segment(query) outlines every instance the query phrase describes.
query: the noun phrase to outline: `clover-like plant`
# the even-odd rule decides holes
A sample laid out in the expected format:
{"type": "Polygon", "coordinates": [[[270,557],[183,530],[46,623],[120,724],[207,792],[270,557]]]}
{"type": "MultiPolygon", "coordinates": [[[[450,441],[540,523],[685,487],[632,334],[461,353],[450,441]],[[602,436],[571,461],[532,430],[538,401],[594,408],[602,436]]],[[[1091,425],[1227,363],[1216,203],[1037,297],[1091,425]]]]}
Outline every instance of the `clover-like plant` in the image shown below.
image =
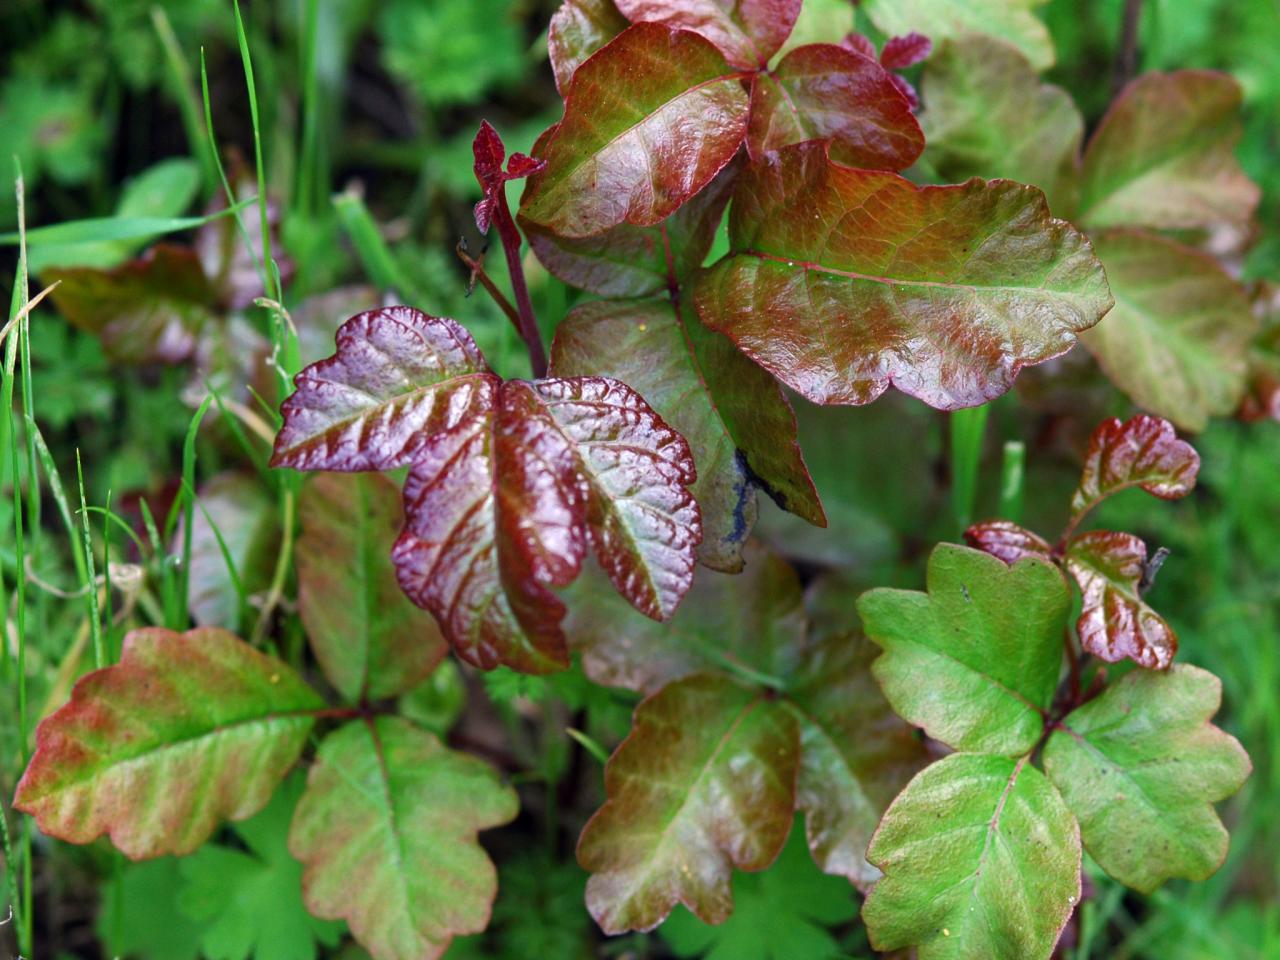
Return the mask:
{"type": "Polygon", "coordinates": [[[378,960],[430,959],[487,922],[497,877],[475,836],[516,816],[516,793],[489,767],[397,714],[392,701],[427,677],[449,649],[473,668],[551,674],[578,657],[589,679],[645,696],[604,772],[605,800],[580,835],[588,908],[606,933],[654,929],[679,902],[708,923],[730,915],[732,871],[766,869],[781,852],[798,812],[816,865],[869,893],[862,913],[876,948],[917,948],[921,957],[1048,958],[1081,893],[1081,845],[1114,878],[1145,892],[1169,877],[1205,878],[1223,859],[1227,836],[1211,806],[1241,785],[1250,767],[1239,744],[1211,724],[1220,687],[1207,671],[1175,663],[1174,631],[1143,600],[1159,562],[1135,536],[1078,529],[1097,502],[1130,485],[1169,499],[1191,491],[1199,459],[1168,422],[1146,415],[1098,428],[1065,533],[1054,543],[1006,521],[983,522],[930,556],[926,592],[875,589],[859,599],[834,576],[809,577],[751,539],[761,491],[812,525],[826,524],[785,387],[819,405],[867,405],[892,387],[943,411],[979,405],[1007,393],[1021,369],[1066,353],[1080,336],[1131,397],[1193,429],[1239,401],[1238,389],[1175,345],[1188,368],[1167,397],[1117,358],[1151,316],[1199,336],[1236,287],[1215,263],[1157,232],[1249,217],[1255,199],[1228,158],[1236,95],[1228,80],[1205,74],[1142,78],[1119,99],[1080,161],[1081,126],[1067,95],[1037,80],[1053,51],[1027,0],[963,4],[867,0],[861,8],[889,38],[880,49],[859,34],[792,43],[802,0],[565,0],[548,27],[549,54],[565,113],[526,154],[511,155],[488,122],[474,139],[478,229],[496,232],[507,261],[513,304],[474,258],[466,260],[527,344],[530,378],[500,378],[461,321],[424,313],[429,304],[375,308],[341,324],[333,355],[302,370],[283,405],[272,465],[322,473],[303,485],[297,570],[300,617],[330,699],[283,662],[219,629],[134,632],[120,662],[81,679],[66,706],[45,720],[15,802],[53,836],[84,843],[105,833],[130,858],[193,851],[219,824],[257,813],[324,725],[288,835],[312,913],[342,920],[378,960]],[[545,348],[525,273],[524,243],[549,272],[580,293],[545,348]],[[929,56],[929,35],[946,43],[926,66],[921,125],[916,90],[896,73],[929,56]],[[1115,301],[1093,243],[1131,296],[1105,321],[1115,301]],[[932,169],[947,177],[1013,176],[933,185],[902,175],[932,169]],[[1064,570],[1084,595],[1076,641],[1067,624],[1073,600],[1064,570]],[[1110,685],[1092,657],[1137,666],[1110,685]],[[1160,286],[1182,269],[1187,296],[1160,286]]]}

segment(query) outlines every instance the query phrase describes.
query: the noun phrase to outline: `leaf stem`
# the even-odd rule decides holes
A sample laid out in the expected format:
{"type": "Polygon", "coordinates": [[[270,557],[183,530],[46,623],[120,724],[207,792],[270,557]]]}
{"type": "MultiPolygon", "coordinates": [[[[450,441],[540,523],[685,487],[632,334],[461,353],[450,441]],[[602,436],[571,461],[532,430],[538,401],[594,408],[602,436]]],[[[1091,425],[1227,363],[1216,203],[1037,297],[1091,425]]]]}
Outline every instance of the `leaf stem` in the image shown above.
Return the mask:
{"type": "Polygon", "coordinates": [[[1113,97],[1117,96],[1135,75],[1137,68],[1139,31],[1142,11],[1142,0],[1126,0],[1124,8],[1121,35],[1113,76],[1112,93],[1113,97]]]}
{"type": "Polygon", "coordinates": [[[522,265],[521,254],[522,237],[511,213],[503,189],[495,191],[494,200],[493,223],[497,227],[507,261],[518,313],[516,327],[527,347],[533,375],[536,379],[544,377],[547,371],[547,358],[535,317],[522,265]]]}
{"type": "Polygon", "coordinates": [[[518,331],[520,330],[520,320],[518,312],[485,271],[483,264],[483,256],[479,259],[472,257],[467,248],[465,240],[460,240],[455,248],[456,254],[470,270],[472,288],[477,281],[483,286],[503,312],[511,321],[518,331]]]}

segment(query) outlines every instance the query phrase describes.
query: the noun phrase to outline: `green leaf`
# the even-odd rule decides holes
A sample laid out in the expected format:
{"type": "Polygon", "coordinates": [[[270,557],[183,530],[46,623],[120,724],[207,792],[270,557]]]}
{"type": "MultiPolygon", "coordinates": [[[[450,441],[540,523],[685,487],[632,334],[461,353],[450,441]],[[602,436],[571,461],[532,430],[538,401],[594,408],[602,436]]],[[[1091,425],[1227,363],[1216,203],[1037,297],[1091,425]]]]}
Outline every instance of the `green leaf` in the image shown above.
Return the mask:
{"type": "Polygon", "coordinates": [[[578,843],[578,862],[591,873],[586,895],[588,908],[606,934],[655,928],[679,901],[708,923],[721,923],[732,911],[730,878],[733,867],[754,872],[766,868],[780,852],[792,823],[799,752],[796,719],[781,703],[724,677],[701,673],[672,683],[637,707],[632,733],[609,761],[605,771],[606,803],[587,824],[578,843]]]}
{"type": "Polygon", "coordinates": [[[872,670],[898,714],[955,749],[1015,756],[1029,751],[1040,738],[1060,673],[1062,645],[1071,598],[1062,574],[1052,563],[1030,556],[1011,566],[988,554],[965,547],[941,543],[930,556],[927,575],[928,593],[882,588],[868,592],[859,599],[858,607],[867,635],[886,651],[874,662],[872,670]]]}
{"type": "Polygon", "coordinates": [[[596,301],[575,308],[557,330],[552,350],[552,376],[608,375],[630,385],[690,443],[698,476],[691,490],[701,509],[704,529],[698,559],[712,569],[733,573],[742,569],[742,550],[757,518],[756,489],[772,494],[780,504],[820,526],[826,521],[798,444],[795,416],[778,383],[739,352],[725,337],[706,330],[689,309],[679,313],[669,302],[651,301],[596,301]]]}
{"type": "Polygon", "coordinates": [[[1237,82],[1226,74],[1209,71],[1186,70],[1169,73],[1150,72],[1134,80],[1113,103],[1085,149],[1078,221],[1091,229],[1128,226],[1161,229],[1185,229],[1229,223],[1244,226],[1259,203],[1260,190],[1245,174],[1233,155],[1241,132],[1239,114],[1242,92],[1237,82]]]}
{"type": "Polygon", "coordinates": [[[182,634],[158,628],[136,630],[126,637],[120,663],[87,674],[74,686],[70,702],[40,723],[35,754],[18,787],[14,806],[36,817],[42,832],[75,843],[87,843],[106,832],[120,850],[133,859],[195,851],[223,819],[243,820],[260,810],[300,753],[323,701],[282,662],[258,652],[225,630],[199,629],[182,634]]]}
{"type": "Polygon", "coordinates": [[[1236,739],[1209,723],[1221,702],[1221,682],[1212,674],[1191,665],[1176,665],[1164,672],[1132,671],[1094,700],[1070,713],[1049,739],[1044,752],[1045,770],[1079,820],[1086,849],[1104,870],[1128,886],[1149,893],[1170,878],[1204,880],[1216,871],[1227,855],[1228,834],[1211,805],[1237,792],[1252,771],[1249,758],[1236,739]]]}
{"type": "Polygon", "coordinates": [[[816,864],[827,873],[843,876],[865,891],[880,875],[866,860],[865,852],[876,825],[894,797],[926,762],[925,748],[912,729],[894,714],[869,670],[877,648],[856,633],[844,632],[821,638],[804,650],[799,671],[789,687],[789,703],[799,719],[802,757],[797,788],[797,805],[807,816],[808,843],[816,864]]]}
{"type": "Polygon", "coordinates": [[[315,916],[346,919],[357,940],[379,960],[425,960],[442,956],[453,936],[479,932],[487,925],[496,888],[496,871],[476,839],[477,831],[509,822],[518,812],[515,791],[501,783],[495,771],[477,759],[448,749],[433,735],[398,718],[382,717],[366,722],[350,722],[323,740],[289,832],[289,849],[304,865],[304,899],[315,916]]]}
{"type": "Polygon", "coordinates": [[[1117,305],[1099,325],[1081,335],[1081,341],[1096,358],[1110,380],[1140,406],[1189,430],[1203,430],[1211,416],[1225,416],[1235,411],[1246,389],[1247,352],[1258,326],[1243,288],[1211,257],[1162,237],[1139,231],[1115,230],[1094,237],[1095,248],[1105,267],[1117,305]]]}
{"type": "Polygon", "coordinates": [[[737,907],[733,915],[720,926],[709,926],[684,909],[675,910],[659,930],[660,934],[678,957],[703,957],[707,960],[836,960],[845,956],[827,928],[854,920],[858,908],[847,883],[819,872],[806,854],[802,830],[796,828],[776,861],[760,874],[736,874],[733,881],[733,894],[737,907]]]}
{"type": "Polygon", "coordinates": [[[298,506],[303,530],[297,553],[299,613],[315,655],[330,682],[348,700],[388,698],[408,690],[421,681],[446,654],[448,648],[432,615],[411,604],[400,589],[389,554],[403,521],[397,485],[380,474],[323,474],[313,477],[304,488],[298,506]]]}
{"type": "Polygon", "coordinates": [[[107,899],[98,915],[96,930],[112,956],[136,957],[142,960],[199,960],[199,926],[179,908],[177,894],[181,882],[180,867],[185,861],[177,858],[166,857],[124,866],[117,882],[110,885],[105,892],[107,899]]]}
{"type": "Polygon", "coordinates": [[[247,849],[208,843],[191,856],[180,861],[183,886],[178,901],[185,914],[201,924],[199,943],[205,960],[314,960],[318,944],[333,947],[341,936],[343,925],[313,918],[302,904],[301,865],[290,856],[286,843],[289,823],[303,788],[302,776],[290,777],[261,812],[233,829],[247,849]]]}
{"type": "Polygon", "coordinates": [[[1033,11],[1046,0],[866,0],[861,7],[880,31],[891,36],[918,32],[930,37],[936,43],[966,34],[985,34],[1005,41],[1020,49],[1038,71],[1053,65],[1055,58],[1053,43],[1048,31],[1033,11]]]}
{"type": "Polygon", "coordinates": [[[935,763],[916,776],[888,810],[868,850],[868,858],[885,873],[864,904],[863,914],[873,946],[882,951],[917,946],[919,960],[978,958],[985,960],[1047,960],[1081,893],[1081,850],[1078,825],[1053,785],[1024,757],[1019,759],[958,753],[935,763]]]}
{"type": "Polygon", "coordinates": [[[973,176],[1007,178],[1039,186],[1046,193],[1051,208],[1058,216],[1069,216],[1074,202],[1077,158],[1083,138],[1084,122],[1070,95],[1060,87],[1043,83],[1024,55],[1006,43],[990,37],[971,35],[949,41],[933,52],[925,66],[922,88],[925,109],[920,118],[927,142],[926,157],[946,181],[959,182],[973,176]]]}

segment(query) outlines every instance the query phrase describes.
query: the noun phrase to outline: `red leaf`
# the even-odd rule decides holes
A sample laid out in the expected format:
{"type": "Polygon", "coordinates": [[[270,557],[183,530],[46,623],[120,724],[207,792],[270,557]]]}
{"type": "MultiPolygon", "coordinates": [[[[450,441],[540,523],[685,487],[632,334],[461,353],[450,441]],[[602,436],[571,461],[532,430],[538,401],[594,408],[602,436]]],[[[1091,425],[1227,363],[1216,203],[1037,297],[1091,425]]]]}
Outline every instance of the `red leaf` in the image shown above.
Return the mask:
{"type": "Polygon", "coordinates": [[[495,205],[499,202],[499,192],[504,190],[506,183],[533,175],[545,167],[545,163],[521,153],[513,154],[504,171],[503,166],[506,155],[505,146],[496,130],[485,119],[473,141],[474,173],[484,193],[484,198],[475,206],[475,218],[477,226],[482,234],[488,234],[495,205]]]}
{"type": "Polygon", "coordinates": [[[832,159],[848,166],[897,170],[911,166],[924,148],[924,137],[907,101],[895,84],[893,76],[875,61],[835,44],[813,44],[792,49],[773,70],[755,75],[747,145],[754,160],[790,144],[811,140],[830,140],[832,159]]]}
{"type": "Polygon", "coordinates": [[[714,43],[733,65],[748,69],[763,69],[787,39],[800,13],[802,0],[617,0],[617,7],[633,22],[659,22],[698,33],[714,43]]]}
{"type": "Polygon", "coordinates": [[[1111,663],[1129,659],[1147,669],[1163,669],[1169,666],[1177,649],[1177,638],[1167,622],[1143,601],[1140,588],[1146,571],[1147,547],[1141,539],[1131,534],[1092,530],[1072,540],[1065,555],[1066,566],[1079,585],[1083,595],[1083,608],[1077,626],[1083,650],[1111,663]]]}
{"type": "Polygon", "coordinates": [[[342,325],[336,334],[337,354],[302,370],[295,379],[296,390],[282,405],[283,425],[276,439],[272,465],[307,470],[361,471],[395,469],[411,461],[411,445],[419,441],[422,434],[450,428],[466,410],[472,394],[493,378],[469,333],[451,319],[431,317],[411,307],[394,306],[359,314],[342,325]]]}
{"type": "Polygon", "coordinates": [[[855,53],[860,54],[873,60],[877,60],[877,54],[874,42],[861,33],[851,32],[841,41],[841,45],[855,53]]]}
{"type": "Polygon", "coordinates": [[[1052,546],[1037,534],[1010,521],[996,520],[973,525],[965,531],[964,536],[968,544],[1002,560],[1010,566],[1026,556],[1037,556],[1050,560],[1052,556],[1052,546]]]}
{"type": "Polygon", "coordinates": [[[730,254],[701,275],[694,301],[705,325],[730,337],[747,355],[816,404],[862,404],[872,401],[891,385],[938,408],[953,409],[990,400],[1007,390],[1022,366],[1045,361],[1071,348],[1078,332],[1095,324],[1112,305],[1104,273],[1086,238],[1067,223],[1052,219],[1040,190],[1007,181],[971,181],[963,185],[921,188],[894,174],[851,169],[830,162],[821,143],[785,147],[772,162],[750,167],[738,183],[730,218],[730,254]]]}
{"type": "Polygon", "coordinates": [[[1160,418],[1141,414],[1124,423],[1115,418],[1103,422],[1093,433],[1079,486],[1072,498],[1073,517],[1080,517],[1108,497],[1122,490],[1137,486],[1158,497],[1169,500],[1183,498],[1194,488],[1200,463],[1198,453],[1187,443],[1178,439],[1172,424],[1160,418]]]}
{"type": "Polygon", "coordinates": [[[606,378],[500,382],[490,375],[456,426],[427,436],[419,449],[405,487],[406,527],[393,550],[401,585],[414,601],[432,611],[462,658],[484,668],[504,663],[527,672],[546,672],[569,662],[560,623],[565,609],[549,588],[566,586],[577,576],[589,545],[617,589],[640,611],[656,619],[668,618],[690,585],[701,529],[697,506],[686,487],[696,479],[689,447],[628,386],[606,378]]]}
{"type": "Polygon", "coordinates": [[[627,27],[629,23],[618,11],[613,0],[565,0],[551,19],[548,34],[548,49],[557,87],[562,96],[567,94],[572,77],[578,66],[627,27]]]}
{"type": "Polygon", "coordinates": [[[749,104],[741,79],[712,44],[696,34],[646,22],[629,28],[586,61],[575,74],[566,99],[565,114],[540,153],[548,167],[530,179],[522,204],[523,216],[561,236],[582,237],[600,233],[623,222],[646,226],[660,222],[705,187],[734,156],[745,134],[749,104]]]}
{"type": "Polygon", "coordinates": [[[921,62],[928,57],[932,50],[932,41],[927,37],[914,31],[903,36],[892,37],[885,42],[880,55],[880,63],[888,70],[902,70],[921,62]]]}

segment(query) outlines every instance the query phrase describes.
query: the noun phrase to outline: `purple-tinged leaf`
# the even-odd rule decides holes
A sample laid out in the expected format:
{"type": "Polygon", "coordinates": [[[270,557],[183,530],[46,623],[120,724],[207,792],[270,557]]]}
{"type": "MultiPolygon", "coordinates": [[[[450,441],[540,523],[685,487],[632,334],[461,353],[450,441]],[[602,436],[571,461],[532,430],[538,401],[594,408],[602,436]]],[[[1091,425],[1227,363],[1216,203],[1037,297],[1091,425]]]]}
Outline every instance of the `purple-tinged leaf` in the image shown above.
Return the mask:
{"type": "Polygon", "coordinates": [[[1040,190],[1007,181],[971,181],[963,185],[921,188],[894,174],[846,168],[830,161],[822,144],[810,143],[785,148],[770,162],[750,168],[740,180],[730,218],[731,253],[703,274],[694,294],[704,324],[729,336],[744,352],[798,392],[816,403],[861,404],[872,401],[892,385],[938,408],[953,409],[989,401],[1008,389],[1021,366],[1045,361],[1069,349],[1079,332],[1095,324],[1113,305],[1105,275],[1086,238],[1068,224],[1051,218],[1040,190]]]}
{"type": "Polygon", "coordinates": [[[1130,83],[1115,101],[1090,140],[1084,154],[1078,220],[1090,229],[1109,227],[1147,227],[1157,229],[1187,229],[1227,223],[1243,225],[1251,219],[1260,199],[1260,190],[1243,172],[1233,153],[1240,136],[1241,87],[1229,75],[1212,71],[1184,70],[1171,73],[1146,73],[1130,83]]]}
{"type": "Polygon", "coordinates": [[[742,568],[742,550],[756,520],[756,488],[764,489],[783,506],[821,526],[826,520],[797,443],[795,416],[775,380],[744,357],[723,337],[705,330],[693,316],[680,315],[670,303],[659,301],[592,302],[576,308],[558,328],[552,351],[552,373],[565,376],[607,375],[627,383],[689,442],[699,476],[691,491],[701,507],[704,535],[698,558],[712,568],[732,573],[742,568]]]}
{"type": "Polygon", "coordinates": [[[1258,327],[1243,287],[1212,257],[1168,239],[1141,231],[1111,230],[1093,238],[1118,302],[1103,322],[1080,338],[1110,379],[1140,407],[1167,418],[1186,430],[1202,430],[1211,417],[1234,414],[1246,388],[1248,349],[1258,327]]]}
{"type": "Polygon", "coordinates": [[[788,145],[811,140],[830,141],[830,158],[847,166],[895,170],[907,168],[918,158],[925,142],[908,100],[899,90],[891,75],[877,62],[836,44],[813,44],[791,50],[772,71],[758,73],[753,80],[751,113],[747,144],[753,158],[757,160],[788,145]]]}
{"type": "Polygon", "coordinates": [[[1126,533],[1091,531],[1074,538],[1067,547],[1064,564],[1082,590],[1083,604],[1077,627],[1082,649],[1108,662],[1117,662],[1128,659],[1147,669],[1163,669],[1169,666],[1177,650],[1177,638],[1169,624],[1144,602],[1142,592],[1148,563],[1146,545],[1140,538],[1126,533]]]}
{"type": "MultiPolygon", "coordinates": [[[[255,207],[239,213],[239,224],[236,216],[225,216],[207,222],[195,232],[194,247],[209,283],[216,292],[219,303],[227,310],[242,310],[251,306],[256,298],[264,296],[262,218],[255,207]]],[[[267,208],[273,259],[283,282],[287,283],[294,273],[295,265],[287,254],[278,232],[281,219],[280,204],[269,198],[267,208]]],[[[253,196],[257,189],[256,181],[246,169],[241,167],[232,173],[237,200],[243,200],[253,196]]],[[[206,209],[206,215],[227,209],[226,195],[219,193],[206,209]]]]}
{"type": "Polygon", "coordinates": [[[889,38],[885,43],[880,54],[880,62],[887,70],[902,70],[913,66],[928,58],[933,48],[932,40],[921,34],[912,32],[904,35],[889,38]]]}
{"type": "Polygon", "coordinates": [[[786,41],[800,13],[802,0],[616,0],[618,9],[633,22],[660,22],[672,27],[696,32],[715,44],[731,64],[746,69],[763,69],[786,41]]]}
{"type": "Polygon", "coordinates": [[[317,917],[346,920],[358,942],[379,960],[435,960],[443,955],[454,936],[481,932],[487,926],[497,886],[496,870],[476,838],[478,831],[510,822],[518,812],[518,798],[483,761],[445,748],[435,736],[397,717],[381,717],[347,724],[323,740],[289,831],[289,851],[303,863],[303,899],[317,917]]]}
{"type": "Polygon", "coordinates": [[[296,391],[282,404],[283,425],[276,439],[272,464],[304,470],[360,471],[393,469],[411,462],[413,447],[425,434],[450,429],[464,415],[477,393],[485,390],[493,379],[469,333],[451,319],[430,317],[416,309],[400,306],[375,310],[352,317],[338,329],[336,355],[304,369],[295,379],[296,391]]]}
{"type": "Polygon", "coordinates": [[[720,676],[698,674],[671,684],[636,708],[632,732],[611,758],[605,770],[606,803],[587,824],[578,843],[578,862],[592,874],[586,891],[587,907],[606,933],[653,929],[679,901],[705,922],[722,923],[733,909],[730,883],[732,868],[754,871],[766,868],[781,851],[792,823],[799,756],[797,720],[782,703],[720,676]]]}
{"type": "Polygon", "coordinates": [[[389,552],[402,526],[401,494],[393,482],[378,474],[360,475],[321,474],[308,481],[298,502],[302,531],[297,550],[298,611],[312,648],[328,681],[348,701],[384,699],[405,692],[424,679],[448,651],[434,618],[410,603],[400,590],[389,552]]]}
{"type": "Polygon", "coordinates": [[[43,833],[75,843],[88,843],[104,833],[130,859],[191,853],[206,840],[223,820],[243,820],[262,808],[301,752],[323,701],[283,663],[257,651],[227,631],[203,628],[183,634],[151,627],[128,634],[119,663],[87,674],[76,683],[68,703],[40,723],[36,733],[36,752],[16,791],[15,807],[35,817],[43,833]]]}
{"type": "Polygon", "coordinates": [[[589,546],[615,586],[636,609],[657,620],[669,617],[690,585],[701,530],[697,504],[686,488],[697,478],[688,446],[630,387],[604,377],[501,382],[490,374],[472,396],[472,408],[460,414],[456,426],[423,436],[405,486],[406,526],[393,551],[399,578],[410,598],[435,614],[446,636],[464,659],[486,669],[502,663],[527,672],[545,672],[569,663],[560,623],[565,609],[549,588],[566,586],[577,577],[589,546]]]}
{"type": "Polygon", "coordinates": [[[866,634],[884,650],[872,669],[897,714],[955,750],[1016,756],[1030,751],[1039,739],[1059,679],[1062,643],[1072,596],[1060,571],[1051,563],[1032,556],[1010,566],[983,552],[943,543],[930,554],[926,593],[886,588],[871,590],[857,600],[866,634]]]}
{"type": "Polygon", "coordinates": [[[567,94],[565,114],[539,154],[548,167],[531,178],[521,207],[524,217],[560,236],[581,237],[601,233],[624,222],[647,227],[659,223],[703,189],[735,155],[745,135],[749,106],[741,78],[711,43],[696,34],[649,22],[632,26],[588,59],[576,72],[567,94]]]}
{"type": "Polygon", "coordinates": [[[863,915],[873,948],[881,952],[916,946],[919,960],[956,960],[961,957],[988,960],[1047,960],[1081,896],[1081,847],[1079,827],[1055,787],[1024,757],[1017,759],[959,752],[931,765],[913,779],[888,810],[869,847],[868,859],[885,873],[864,904],[863,915]]]}
{"type": "Polygon", "coordinates": [[[557,87],[562,96],[567,95],[572,77],[578,66],[630,25],[617,9],[614,0],[565,0],[551,19],[548,34],[548,49],[557,87]]]}
{"type": "Polygon", "coordinates": [[[1138,415],[1125,422],[1112,418],[1101,423],[1092,434],[1079,486],[1071,498],[1072,517],[1080,517],[1113,494],[1136,486],[1161,499],[1171,500],[1183,498],[1194,488],[1201,460],[1192,446],[1178,438],[1172,424],[1157,417],[1138,415]]]}
{"type": "Polygon", "coordinates": [[[57,309],[71,324],[100,340],[109,359],[124,364],[179,363],[191,357],[202,330],[215,322],[216,295],[192,250],[169,244],[157,244],[139,258],[109,270],[87,267],[49,268],[40,277],[47,284],[59,283],[49,295],[57,309]]]}
{"type": "Polygon", "coordinates": [[[483,199],[476,204],[474,213],[477,227],[482,234],[488,234],[496,206],[500,201],[500,195],[508,182],[526,178],[545,168],[544,162],[521,153],[514,154],[507,161],[505,145],[496,130],[485,120],[481,124],[473,143],[474,173],[484,195],[483,199]]]}
{"type": "Polygon", "coordinates": [[[966,543],[1002,560],[1011,566],[1025,557],[1039,557],[1046,560],[1052,559],[1053,546],[1037,534],[1010,521],[996,520],[972,525],[964,533],[966,543]]]}
{"type": "Polygon", "coordinates": [[[569,284],[606,297],[649,297],[682,287],[691,274],[705,262],[729,200],[739,166],[731,163],[706,187],[663,222],[650,228],[624,224],[592,237],[575,239],[560,237],[522,218],[522,224],[534,253],[552,274],[569,284]]]}
{"type": "Polygon", "coordinates": [[[1212,805],[1238,791],[1251,772],[1250,760],[1238,741],[1209,722],[1221,703],[1221,682],[1211,674],[1194,666],[1177,665],[1162,673],[1134,671],[1066,717],[1049,738],[1044,751],[1045,770],[1080,823],[1083,843],[1094,860],[1116,880],[1147,894],[1172,877],[1203,881],[1215,872],[1227,856],[1228,836],[1212,805]]]}
{"type": "Polygon", "coordinates": [[[572,649],[581,653],[583,670],[596,683],[630,689],[651,696],[670,682],[698,672],[724,669],[726,662],[781,679],[795,669],[804,649],[806,625],[799,581],[791,565],[750,541],[744,549],[744,572],[732,575],[701,571],[672,620],[661,625],[641,616],[602,583],[600,576],[585,575],[562,595],[569,609],[564,628],[572,649]]]}

